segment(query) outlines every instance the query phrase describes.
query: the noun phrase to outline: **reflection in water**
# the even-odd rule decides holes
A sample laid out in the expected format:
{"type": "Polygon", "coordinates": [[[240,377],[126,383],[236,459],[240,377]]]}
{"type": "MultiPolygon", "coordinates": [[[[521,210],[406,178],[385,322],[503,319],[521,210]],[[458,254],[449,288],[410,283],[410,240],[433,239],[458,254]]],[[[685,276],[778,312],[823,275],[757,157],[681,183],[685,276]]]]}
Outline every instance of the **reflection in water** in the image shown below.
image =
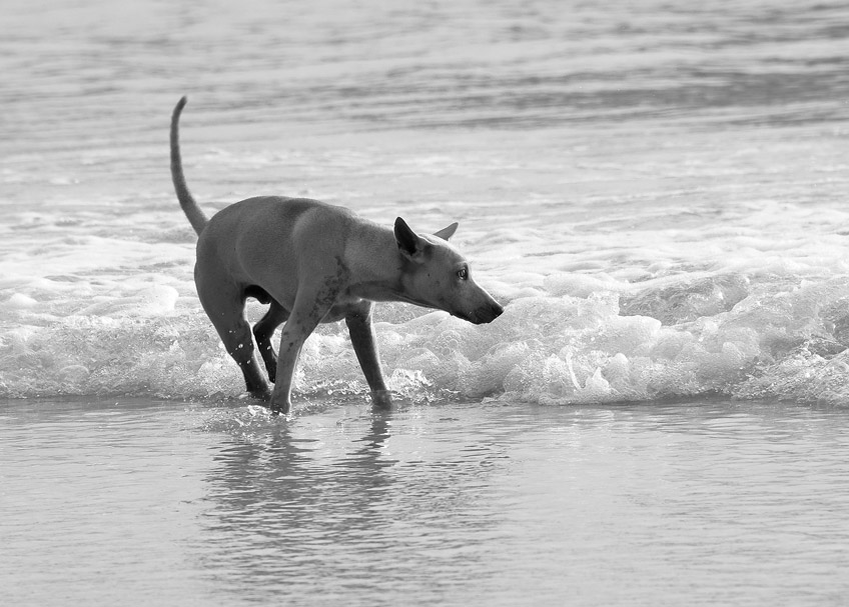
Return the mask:
{"type": "Polygon", "coordinates": [[[447,581],[481,555],[481,544],[493,540],[493,523],[498,516],[479,504],[498,461],[505,461],[495,448],[478,445],[446,444],[416,435],[412,443],[404,436],[398,437],[399,457],[392,456],[392,414],[376,414],[350,420],[330,421],[332,427],[304,418],[287,421],[272,418],[267,424],[231,441],[215,458],[216,465],[208,478],[208,499],[213,502],[201,541],[220,545],[221,550],[209,551],[202,565],[213,577],[226,573],[236,591],[244,593],[247,579],[264,584],[260,594],[268,595],[268,584],[286,591],[306,591],[321,579],[325,595],[380,578],[382,583],[420,579],[436,593],[441,583],[431,577],[441,571],[447,581]],[[417,452],[403,447],[416,444],[417,452]]]}
{"type": "Polygon", "coordinates": [[[707,605],[840,605],[847,592],[849,477],[844,457],[849,449],[845,411],[776,404],[703,402],[582,407],[537,407],[520,404],[439,404],[403,409],[390,415],[372,415],[365,406],[306,413],[287,421],[235,407],[105,406],[0,404],[2,498],[0,502],[0,600],[9,605],[295,604],[362,605],[707,605]]]}
{"type": "Polygon", "coordinates": [[[557,604],[575,588],[593,600],[576,604],[654,605],[659,595],[684,604],[725,597],[736,604],[751,604],[747,597],[791,597],[797,605],[811,598],[803,589],[813,584],[819,597],[840,591],[842,582],[836,580],[841,542],[849,541],[849,529],[834,514],[848,504],[847,476],[839,462],[849,443],[828,419],[843,423],[843,413],[770,405],[703,403],[604,407],[453,406],[416,408],[390,415],[308,415],[286,422],[265,418],[238,432],[225,432],[225,442],[207,479],[209,508],[198,540],[202,569],[222,588],[243,599],[320,596],[339,605],[380,605],[373,592],[391,604],[456,604],[512,605],[533,595],[535,604],[557,604]]]}

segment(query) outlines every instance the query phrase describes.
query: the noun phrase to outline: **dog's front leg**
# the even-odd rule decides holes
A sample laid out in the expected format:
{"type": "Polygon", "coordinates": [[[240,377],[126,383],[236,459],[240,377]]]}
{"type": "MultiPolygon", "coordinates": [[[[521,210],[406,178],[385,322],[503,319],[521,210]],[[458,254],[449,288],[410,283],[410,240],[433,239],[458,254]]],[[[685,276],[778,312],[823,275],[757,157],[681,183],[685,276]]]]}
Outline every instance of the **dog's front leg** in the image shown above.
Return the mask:
{"type": "Polygon", "coordinates": [[[391,394],[386,387],[381,368],[372,322],[372,302],[364,301],[360,306],[345,317],[355,352],[370,388],[374,407],[381,409],[388,409],[392,407],[391,394]]]}
{"type": "Polygon", "coordinates": [[[270,409],[287,415],[291,408],[291,390],[294,373],[303,344],[332,306],[337,292],[328,286],[316,295],[299,292],[293,309],[281,332],[280,345],[278,352],[275,384],[271,396],[270,409]]]}

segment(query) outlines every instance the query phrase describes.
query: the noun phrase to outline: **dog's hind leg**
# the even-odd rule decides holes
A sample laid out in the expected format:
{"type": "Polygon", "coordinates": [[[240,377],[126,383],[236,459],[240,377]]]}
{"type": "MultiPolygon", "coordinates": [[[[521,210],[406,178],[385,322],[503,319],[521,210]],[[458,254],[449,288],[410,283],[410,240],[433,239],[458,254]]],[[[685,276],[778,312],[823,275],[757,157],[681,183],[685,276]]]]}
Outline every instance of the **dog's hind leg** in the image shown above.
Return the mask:
{"type": "Polygon", "coordinates": [[[247,391],[253,396],[267,401],[271,392],[255,354],[250,327],[246,319],[241,316],[235,324],[228,323],[226,329],[216,324],[216,328],[229,354],[239,366],[243,374],[247,391]]]}
{"type": "Polygon", "coordinates": [[[348,314],[345,318],[350,334],[353,347],[370,389],[373,403],[376,408],[387,409],[391,408],[392,404],[390,393],[387,388],[382,373],[372,322],[372,302],[363,302],[362,306],[355,311],[348,314]]]}
{"type": "Polygon", "coordinates": [[[277,327],[288,319],[290,313],[276,301],[272,299],[270,303],[270,307],[264,316],[254,325],[253,332],[257,342],[257,346],[266,368],[270,382],[276,382],[277,356],[272,346],[271,338],[277,327]]]}
{"type": "Polygon", "coordinates": [[[205,288],[202,283],[198,283],[198,295],[204,309],[212,322],[228,353],[238,364],[243,374],[247,391],[254,397],[266,400],[270,397],[270,389],[255,355],[251,329],[244,315],[244,296],[236,290],[223,288],[219,284],[205,288]]]}

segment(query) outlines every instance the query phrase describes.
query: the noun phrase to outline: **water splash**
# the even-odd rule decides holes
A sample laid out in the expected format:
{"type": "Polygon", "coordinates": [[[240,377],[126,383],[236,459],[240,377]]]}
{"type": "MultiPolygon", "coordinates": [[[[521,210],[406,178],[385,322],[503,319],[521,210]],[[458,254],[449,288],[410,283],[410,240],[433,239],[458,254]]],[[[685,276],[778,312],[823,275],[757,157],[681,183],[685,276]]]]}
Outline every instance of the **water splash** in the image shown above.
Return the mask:
{"type": "MultiPolygon", "coordinates": [[[[754,285],[736,276],[717,276],[711,279],[683,280],[677,285],[642,286],[629,295],[622,283],[581,297],[554,293],[508,300],[503,316],[491,324],[476,326],[436,311],[407,319],[392,304],[379,311],[376,329],[388,382],[399,398],[416,403],[445,398],[497,398],[552,405],[650,400],[661,398],[719,394],[742,398],[774,398],[849,404],[847,342],[849,319],[849,278],[837,277],[817,283],[754,285]]],[[[241,376],[198,306],[177,310],[175,294],[168,289],[153,289],[107,306],[91,306],[85,313],[53,318],[32,308],[23,298],[13,298],[19,305],[8,308],[0,339],[0,397],[25,397],[57,395],[148,395],[185,399],[238,399],[243,389],[241,376]]],[[[295,382],[295,400],[366,400],[368,393],[343,324],[322,326],[306,343],[295,382]]],[[[572,279],[566,275],[553,277],[549,284],[562,286],[572,279]]]]}

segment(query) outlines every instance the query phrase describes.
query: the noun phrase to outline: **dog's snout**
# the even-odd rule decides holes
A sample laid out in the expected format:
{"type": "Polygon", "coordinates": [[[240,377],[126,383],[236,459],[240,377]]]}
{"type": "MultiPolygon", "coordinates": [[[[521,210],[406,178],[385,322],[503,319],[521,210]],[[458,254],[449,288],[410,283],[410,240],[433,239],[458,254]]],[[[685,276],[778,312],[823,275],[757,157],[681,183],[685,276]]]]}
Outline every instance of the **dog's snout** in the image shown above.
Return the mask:
{"type": "Polygon", "coordinates": [[[495,302],[481,307],[476,311],[473,321],[476,324],[483,324],[490,323],[503,313],[503,307],[495,302]]]}

